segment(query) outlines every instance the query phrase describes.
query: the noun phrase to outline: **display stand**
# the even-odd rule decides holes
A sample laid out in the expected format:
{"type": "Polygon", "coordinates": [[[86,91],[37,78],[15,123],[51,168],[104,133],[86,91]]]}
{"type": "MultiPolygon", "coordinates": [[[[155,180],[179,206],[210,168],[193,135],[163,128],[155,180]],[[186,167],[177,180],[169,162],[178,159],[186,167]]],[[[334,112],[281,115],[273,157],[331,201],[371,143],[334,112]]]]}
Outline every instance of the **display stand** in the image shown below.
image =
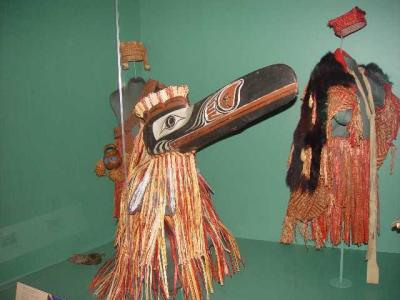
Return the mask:
{"type": "Polygon", "coordinates": [[[338,278],[334,278],[330,280],[330,285],[336,288],[349,288],[352,286],[352,282],[349,279],[343,278],[343,274],[344,254],[344,244],[342,240],[340,248],[340,269],[339,276],[338,278]]]}

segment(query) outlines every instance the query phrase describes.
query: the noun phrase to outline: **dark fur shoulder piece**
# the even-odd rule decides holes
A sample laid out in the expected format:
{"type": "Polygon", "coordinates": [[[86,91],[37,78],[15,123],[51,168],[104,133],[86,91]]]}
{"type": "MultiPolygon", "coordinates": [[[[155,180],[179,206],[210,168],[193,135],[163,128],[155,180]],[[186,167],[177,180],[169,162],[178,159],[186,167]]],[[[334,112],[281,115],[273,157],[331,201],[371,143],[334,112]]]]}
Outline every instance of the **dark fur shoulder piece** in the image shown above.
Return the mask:
{"type": "Polygon", "coordinates": [[[389,76],[383,72],[383,71],[377,64],[373,63],[370,63],[366,65],[360,65],[366,70],[368,77],[369,77],[377,82],[382,85],[387,84],[387,83],[392,84],[392,82],[390,82],[389,76]]]}
{"type": "Polygon", "coordinates": [[[312,192],[317,188],[320,173],[320,164],[322,148],[326,142],[327,102],[327,93],[329,88],[336,85],[340,85],[348,87],[355,83],[354,78],[344,70],[343,66],[336,60],[334,54],[329,51],[313,69],[304,97],[301,109],[301,116],[297,127],[294,133],[293,144],[294,147],[291,160],[291,164],[289,167],[286,178],[286,182],[292,191],[300,187],[302,190],[312,192]],[[312,148],[312,157],[310,175],[309,180],[302,175],[303,163],[301,160],[301,150],[308,146],[312,148]],[[311,95],[316,99],[317,105],[317,116],[315,124],[312,124],[312,108],[309,107],[308,100],[311,95]]]}

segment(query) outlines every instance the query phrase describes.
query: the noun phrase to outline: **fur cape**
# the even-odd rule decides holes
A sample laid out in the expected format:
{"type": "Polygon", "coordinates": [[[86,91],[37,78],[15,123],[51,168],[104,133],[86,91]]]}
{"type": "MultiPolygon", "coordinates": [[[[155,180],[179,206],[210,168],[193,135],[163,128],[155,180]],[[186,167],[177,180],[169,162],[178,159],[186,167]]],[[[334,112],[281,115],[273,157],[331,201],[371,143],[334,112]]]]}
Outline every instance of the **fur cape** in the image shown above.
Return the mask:
{"type": "Polygon", "coordinates": [[[288,170],[286,178],[286,182],[292,192],[300,187],[303,191],[314,192],[318,184],[320,170],[321,152],[326,140],[327,104],[327,93],[330,87],[337,85],[348,87],[355,84],[354,78],[346,72],[342,65],[337,61],[334,54],[330,52],[321,58],[320,62],[315,66],[311,74],[309,82],[302,100],[301,115],[300,120],[294,133],[293,142],[293,147],[290,159],[291,163],[288,170]],[[302,174],[303,162],[301,159],[301,150],[310,146],[312,150],[312,159],[309,179],[302,174]],[[312,109],[309,105],[309,98],[311,97],[316,100],[317,104],[316,115],[316,119],[313,121],[313,113],[312,109]]]}

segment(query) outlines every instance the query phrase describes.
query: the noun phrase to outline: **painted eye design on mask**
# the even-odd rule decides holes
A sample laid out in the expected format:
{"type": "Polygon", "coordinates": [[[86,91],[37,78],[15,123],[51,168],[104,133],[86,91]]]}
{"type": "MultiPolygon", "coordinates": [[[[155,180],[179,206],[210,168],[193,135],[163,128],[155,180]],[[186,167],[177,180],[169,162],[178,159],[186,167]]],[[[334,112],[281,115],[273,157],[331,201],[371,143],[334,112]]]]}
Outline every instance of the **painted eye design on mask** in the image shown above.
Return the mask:
{"type": "Polygon", "coordinates": [[[166,130],[172,130],[175,126],[176,125],[183,120],[185,118],[177,115],[169,115],[165,120],[163,124],[161,129],[161,133],[162,133],[166,130]]]}
{"type": "Polygon", "coordinates": [[[152,125],[152,129],[155,140],[158,140],[183,127],[188,121],[192,112],[193,107],[186,107],[171,112],[165,115],[154,121],[152,125]]]}

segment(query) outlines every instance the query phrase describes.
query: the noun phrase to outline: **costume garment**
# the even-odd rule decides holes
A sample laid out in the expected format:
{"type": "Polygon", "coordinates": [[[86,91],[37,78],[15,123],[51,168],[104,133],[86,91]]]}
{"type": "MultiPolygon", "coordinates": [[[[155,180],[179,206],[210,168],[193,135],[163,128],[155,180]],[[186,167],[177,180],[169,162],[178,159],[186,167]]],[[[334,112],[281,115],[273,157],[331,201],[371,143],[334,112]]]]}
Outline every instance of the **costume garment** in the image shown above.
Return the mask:
{"type": "Polygon", "coordinates": [[[299,123],[296,129],[289,159],[289,167],[287,175],[287,183],[290,188],[291,194],[281,236],[281,243],[292,243],[297,229],[302,233],[305,238],[314,240],[317,248],[323,247],[329,238],[333,245],[338,245],[342,240],[347,244],[367,244],[371,239],[371,229],[375,238],[377,233],[376,226],[370,226],[371,211],[378,210],[378,205],[370,207],[370,197],[378,197],[377,182],[377,170],[382,164],[390,149],[394,148],[393,141],[397,135],[400,123],[400,100],[392,93],[391,84],[386,76],[376,64],[360,66],[343,50],[339,49],[324,56],[314,69],[304,95],[299,123]]]}

